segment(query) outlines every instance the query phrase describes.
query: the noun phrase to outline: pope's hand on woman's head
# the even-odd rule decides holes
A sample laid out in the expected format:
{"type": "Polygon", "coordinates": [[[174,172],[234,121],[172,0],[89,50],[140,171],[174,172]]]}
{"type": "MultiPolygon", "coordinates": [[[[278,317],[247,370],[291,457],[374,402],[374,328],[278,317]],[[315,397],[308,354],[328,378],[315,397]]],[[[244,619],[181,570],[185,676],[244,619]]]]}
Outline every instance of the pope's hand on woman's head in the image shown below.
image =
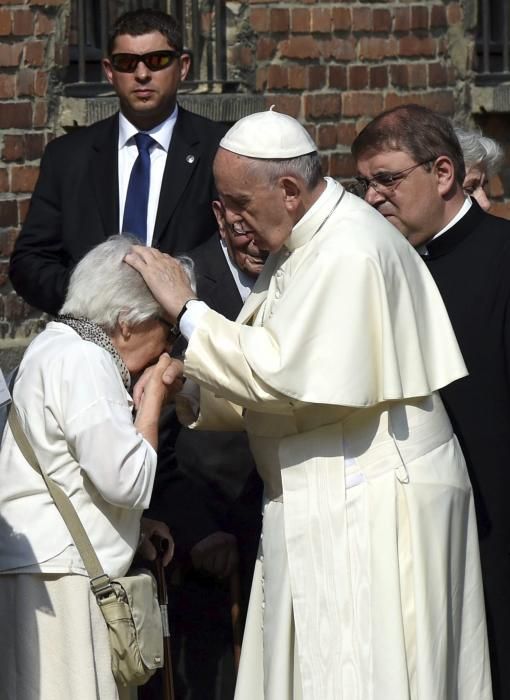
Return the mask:
{"type": "Polygon", "coordinates": [[[196,296],[190,286],[188,278],[179,261],[153,248],[135,245],[125,257],[125,261],[140,273],[154,296],[167,312],[170,318],[174,322],[186,301],[196,296]]]}

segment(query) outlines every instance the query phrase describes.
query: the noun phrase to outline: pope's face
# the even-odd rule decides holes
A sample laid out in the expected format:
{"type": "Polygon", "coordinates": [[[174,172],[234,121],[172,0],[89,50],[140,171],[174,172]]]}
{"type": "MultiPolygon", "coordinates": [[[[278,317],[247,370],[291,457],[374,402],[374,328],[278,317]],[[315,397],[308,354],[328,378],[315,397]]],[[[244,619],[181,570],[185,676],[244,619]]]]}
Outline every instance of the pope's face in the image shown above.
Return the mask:
{"type": "Polygon", "coordinates": [[[285,189],[278,183],[271,185],[264,181],[264,176],[252,167],[253,161],[220,148],[214,161],[214,173],[217,190],[224,210],[226,222],[237,236],[243,235],[252,241],[259,250],[274,252],[280,249],[290,235],[294,223],[285,204],[285,189]]]}
{"type": "MultiPolygon", "coordinates": [[[[107,79],[112,85],[119,98],[121,109],[126,118],[139,129],[148,130],[164,121],[172,112],[175,106],[177,90],[181,81],[185,79],[189,69],[190,60],[188,55],[184,54],[180,57],[174,58],[167,67],[157,71],[152,71],[140,60],[133,73],[126,73],[115,70],[109,59],[103,59],[103,66],[107,79]]],[[[116,37],[111,54],[125,53],[142,55],[149,52],[175,49],[167,43],[166,36],[157,31],[137,36],[123,34],[116,37]]]]}

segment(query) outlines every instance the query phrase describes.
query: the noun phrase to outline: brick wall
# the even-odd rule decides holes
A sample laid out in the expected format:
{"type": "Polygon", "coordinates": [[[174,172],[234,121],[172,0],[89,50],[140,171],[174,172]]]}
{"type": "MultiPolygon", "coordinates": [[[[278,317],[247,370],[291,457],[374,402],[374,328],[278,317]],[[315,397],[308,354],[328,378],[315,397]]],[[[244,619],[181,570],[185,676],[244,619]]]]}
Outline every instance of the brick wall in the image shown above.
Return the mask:
{"type": "Polygon", "coordinates": [[[0,0],[0,150],[1,154],[0,173],[0,348],[6,348],[36,331],[41,323],[35,319],[28,319],[29,309],[12,291],[7,278],[8,259],[16,236],[27,210],[29,199],[37,177],[39,160],[44,148],[53,131],[52,125],[55,89],[60,77],[60,69],[67,62],[65,32],[66,32],[69,0],[44,0],[39,4],[0,0]]]}
{"type": "Polygon", "coordinates": [[[449,115],[466,112],[466,79],[471,47],[469,39],[464,38],[461,52],[458,46],[460,36],[465,37],[461,2],[362,2],[345,0],[341,2],[310,2],[306,0],[279,3],[251,0],[250,24],[257,33],[256,51],[256,89],[267,93],[267,102],[303,121],[323,152],[326,169],[333,177],[346,178],[353,175],[353,166],[348,149],[356,133],[373,117],[385,109],[410,101],[417,102],[449,115]]]}

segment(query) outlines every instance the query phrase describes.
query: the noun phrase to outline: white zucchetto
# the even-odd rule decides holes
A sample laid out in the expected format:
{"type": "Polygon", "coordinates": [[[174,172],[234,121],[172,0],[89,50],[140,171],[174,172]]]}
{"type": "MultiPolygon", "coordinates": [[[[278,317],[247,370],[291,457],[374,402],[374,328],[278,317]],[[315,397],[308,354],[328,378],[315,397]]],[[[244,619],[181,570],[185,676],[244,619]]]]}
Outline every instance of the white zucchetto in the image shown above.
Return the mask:
{"type": "Polygon", "coordinates": [[[237,121],[225,135],[220,142],[219,147],[239,155],[261,159],[284,159],[297,157],[317,151],[317,146],[302,125],[296,119],[284,114],[271,110],[252,114],[237,121]]]}

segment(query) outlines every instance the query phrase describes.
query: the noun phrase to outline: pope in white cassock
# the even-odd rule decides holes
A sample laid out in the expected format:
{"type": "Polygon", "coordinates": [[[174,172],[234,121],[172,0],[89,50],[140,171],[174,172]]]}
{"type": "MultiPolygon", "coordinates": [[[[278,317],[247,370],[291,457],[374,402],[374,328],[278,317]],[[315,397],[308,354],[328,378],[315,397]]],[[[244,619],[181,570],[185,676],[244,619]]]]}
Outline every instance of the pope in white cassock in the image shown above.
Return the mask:
{"type": "Polygon", "coordinates": [[[258,468],[265,484],[264,521],[243,646],[235,700],[488,700],[492,697],[475,516],[471,489],[462,454],[436,390],[465,375],[466,370],[441,297],[423,262],[399,232],[371,207],[322,174],[316,146],[298,121],[270,110],[247,117],[235,124],[222,140],[214,164],[215,180],[227,219],[239,236],[247,236],[272,254],[236,322],[229,321],[195,298],[177,262],[153,249],[137,248],[125,259],[139,270],[188,340],[183,373],[200,386],[199,429],[246,430],[258,468]]]}

